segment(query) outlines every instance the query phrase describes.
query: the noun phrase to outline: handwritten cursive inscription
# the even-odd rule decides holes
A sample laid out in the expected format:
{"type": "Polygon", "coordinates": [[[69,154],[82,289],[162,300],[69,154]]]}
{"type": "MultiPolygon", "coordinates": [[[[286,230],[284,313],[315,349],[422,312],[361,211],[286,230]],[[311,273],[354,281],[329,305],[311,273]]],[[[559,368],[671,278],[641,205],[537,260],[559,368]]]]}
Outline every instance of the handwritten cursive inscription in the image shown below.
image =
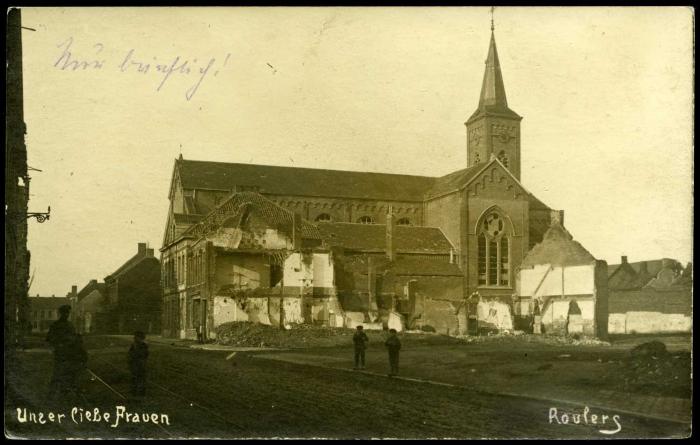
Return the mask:
{"type": "Polygon", "coordinates": [[[590,425],[598,427],[606,427],[598,430],[601,434],[610,435],[617,434],[622,428],[619,415],[610,415],[602,413],[592,413],[589,407],[585,406],[581,412],[570,412],[560,411],[555,407],[549,408],[549,424],[568,425],[590,425]],[[610,430],[609,426],[614,426],[610,430]]]}
{"type": "Polygon", "coordinates": [[[227,64],[230,58],[228,53],[221,63],[214,57],[206,58],[201,61],[196,58],[186,58],[178,55],[173,57],[162,58],[141,55],[133,48],[123,52],[125,55],[112,63],[103,57],[104,45],[100,43],[93,44],[90,50],[77,57],[73,48],[74,41],[72,36],[56,46],[62,51],[52,66],[60,70],[69,72],[112,69],[119,74],[133,74],[157,77],[157,84],[156,91],[160,92],[173,76],[194,78],[194,81],[185,92],[185,97],[188,102],[192,99],[206,78],[216,76],[227,64]]]}
{"type": "Polygon", "coordinates": [[[88,409],[79,407],[73,407],[69,413],[33,411],[31,411],[26,408],[16,408],[18,423],[50,424],[54,423],[61,424],[64,422],[71,421],[75,424],[92,423],[99,423],[104,422],[113,428],[117,428],[120,424],[151,423],[157,425],[170,425],[170,420],[168,415],[163,413],[150,412],[129,412],[125,406],[117,405],[114,412],[106,411],[102,411],[96,407],[88,409]]]}

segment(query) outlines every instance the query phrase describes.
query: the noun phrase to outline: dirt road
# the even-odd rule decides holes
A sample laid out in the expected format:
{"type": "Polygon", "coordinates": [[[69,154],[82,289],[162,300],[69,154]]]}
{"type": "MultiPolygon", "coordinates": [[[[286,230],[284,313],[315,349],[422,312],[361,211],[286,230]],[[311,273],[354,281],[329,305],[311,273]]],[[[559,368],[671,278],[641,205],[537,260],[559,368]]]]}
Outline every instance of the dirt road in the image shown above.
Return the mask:
{"type": "MultiPolygon", "coordinates": [[[[375,376],[267,360],[255,359],[252,353],[238,353],[232,360],[227,360],[228,352],[195,350],[152,344],[149,362],[148,398],[141,402],[124,400],[121,396],[128,397],[129,381],[125,360],[126,342],[118,339],[90,338],[86,342],[90,350],[89,368],[100,378],[86,379],[84,399],[63,406],[49,407],[44,397],[50,376],[51,356],[47,353],[21,353],[11,374],[11,383],[6,402],[6,430],[16,436],[167,438],[174,437],[304,437],[359,438],[383,437],[416,438],[436,437],[469,438],[495,437],[502,438],[603,438],[600,429],[614,430],[613,413],[593,413],[608,416],[607,425],[561,424],[561,413],[581,413],[583,406],[552,406],[548,403],[509,397],[486,395],[466,389],[433,386],[375,376]],[[169,422],[165,425],[120,422],[116,427],[107,422],[92,422],[53,424],[18,423],[16,408],[21,407],[37,410],[70,411],[73,404],[82,408],[114,413],[117,405],[123,405],[128,412],[167,414],[169,422]],[[550,408],[557,408],[558,419],[550,419],[550,408]]],[[[650,420],[620,415],[621,430],[613,437],[678,437],[687,434],[687,427],[676,423],[650,420]]]]}

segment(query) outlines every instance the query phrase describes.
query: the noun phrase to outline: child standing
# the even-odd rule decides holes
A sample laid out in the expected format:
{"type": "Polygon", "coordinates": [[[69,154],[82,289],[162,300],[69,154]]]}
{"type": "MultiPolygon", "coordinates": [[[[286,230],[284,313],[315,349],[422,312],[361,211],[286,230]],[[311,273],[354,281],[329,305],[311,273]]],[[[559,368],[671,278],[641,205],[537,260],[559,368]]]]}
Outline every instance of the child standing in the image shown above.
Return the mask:
{"type": "Polygon", "coordinates": [[[145,334],[141,331],[137,331],[134,335],[134,340],[129,350],[128,357],[129,366],[132,374],[132,393],[134,396],[141,397],[145,396],[146,364],[147,358],[149,353],[148,346],[145,342],[145,334]]]}

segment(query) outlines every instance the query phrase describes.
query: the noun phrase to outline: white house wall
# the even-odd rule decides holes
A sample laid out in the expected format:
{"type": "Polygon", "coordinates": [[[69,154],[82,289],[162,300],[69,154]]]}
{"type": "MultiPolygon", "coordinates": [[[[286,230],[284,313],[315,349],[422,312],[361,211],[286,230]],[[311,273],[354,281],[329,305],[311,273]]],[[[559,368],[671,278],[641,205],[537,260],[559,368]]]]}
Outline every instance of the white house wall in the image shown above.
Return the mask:
{"type": "Polygon", "coordinates": [[[518,287],[518,295],[526,297],[531,297],[536,296],[542,298],[549,296],[574,295],[593,295],[595,288],[595,264],[589,265],[563,267],[552,267],[549,265],[539,265],[531,269],[522,269],[519,274],[518,287]]]}

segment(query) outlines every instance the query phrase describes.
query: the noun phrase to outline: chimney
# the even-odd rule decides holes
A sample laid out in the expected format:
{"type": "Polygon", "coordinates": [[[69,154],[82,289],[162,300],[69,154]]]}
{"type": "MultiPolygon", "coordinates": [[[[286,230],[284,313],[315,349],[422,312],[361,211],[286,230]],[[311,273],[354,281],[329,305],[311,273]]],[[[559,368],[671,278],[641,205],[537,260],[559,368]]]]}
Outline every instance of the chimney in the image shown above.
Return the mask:
{"type": "Polygon", "coordinates": [[[71,288],[71,295],[73,296],[77,296],[77,285],[73,285],[71,288]]]}
{"type": "Polygon", "coordinates": [[[302,219],[301,215],[295,212],[293,215],[293,224],[292,228],[293,248],[296,250],[301,249],[302,239],[301,226],[302,228],[302,219]]]}
{"type": "Polygon", "coordinates": [[[90,282],[90,284],[94,285],[97,284],[97,280],[95,279],[91,279],[90,282]]]}
{"type": "Polygon", "coordinates": [[[386,218],[386,255],[389,261],[394,261],[396,256],[395,252],[394,233],[394,223],[393,206],[389,204],[388,212],[386,218]]]}
{"type": "Polygon", "coordinates": [[[628,262],[628,257],[623,255],[622,257],[621,255],[621,263],[623,264],[627,264],[628,262]]]}
{"type": "Polygon", "coordinates": [[[146,252],[147,256],[152,257],[154,256],[154,249],[152,248],[150,248],[146,250],[146,252]]]}
{"type": "Polygon", "coordinates": [[[648,268],[647,263],[648,262],[644,261],[640,263],[639,268],[639,273],[642,274],[648,274],[648,268]]]}
{"type": "Polygon", "coordinates": [[[558,224],[562,226],[564,226],[564,211],[562,210],[552,210],[550,216],[551,220],[551,224],[558,224]]]}
{"type": "Polygon", "coordinates": [[[145,243],[138,243],[138,252],[139,254],[144,253],[146,253],[147,248],[147,244],[145,243]]]}

